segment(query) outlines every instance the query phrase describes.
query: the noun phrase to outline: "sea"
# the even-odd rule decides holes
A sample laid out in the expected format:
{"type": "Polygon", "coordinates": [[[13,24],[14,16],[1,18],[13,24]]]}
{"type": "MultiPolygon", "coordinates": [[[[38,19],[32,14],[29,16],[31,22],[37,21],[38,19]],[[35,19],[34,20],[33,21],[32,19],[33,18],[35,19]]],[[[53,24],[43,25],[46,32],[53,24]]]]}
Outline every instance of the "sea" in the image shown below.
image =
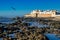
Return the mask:
{"type": "Polygon", "coordinates": [[[0,18],[0,23],[6,23],[7,24],[15,22],[14,21],[14,20],[7,18],[2,18],[1,20],[0,18]]]}

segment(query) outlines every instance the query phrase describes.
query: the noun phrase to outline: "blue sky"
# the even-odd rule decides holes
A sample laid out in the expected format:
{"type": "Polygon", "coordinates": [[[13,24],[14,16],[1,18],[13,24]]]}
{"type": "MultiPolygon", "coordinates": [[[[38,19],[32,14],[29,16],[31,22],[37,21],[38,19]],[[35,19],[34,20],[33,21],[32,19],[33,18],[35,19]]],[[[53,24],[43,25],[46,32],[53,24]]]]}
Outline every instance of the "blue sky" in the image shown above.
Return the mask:
{"type": "Polygon", "coordinates": [[[60,10],[60,0],[0,0],[0,16],[12,17],[15,16],[22,16],[22,15],[30,13],[31,11],[36,9],[43,10],[49,10],[47,9],[52,10],[60,10]],[[17,10],[13,10],[11,7],[15,8],[17,10]]]}

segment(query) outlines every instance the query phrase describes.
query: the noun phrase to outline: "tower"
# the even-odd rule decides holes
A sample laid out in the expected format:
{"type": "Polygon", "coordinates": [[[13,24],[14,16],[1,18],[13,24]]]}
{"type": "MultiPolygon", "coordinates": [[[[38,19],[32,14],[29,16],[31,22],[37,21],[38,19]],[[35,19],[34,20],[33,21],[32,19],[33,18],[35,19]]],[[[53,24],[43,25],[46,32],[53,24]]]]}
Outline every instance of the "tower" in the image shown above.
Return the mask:
{"type": "Polygon", "coordinates": [[[56,10],[52,10],[52,17],[55,17],[56,13],[56,10]]]}

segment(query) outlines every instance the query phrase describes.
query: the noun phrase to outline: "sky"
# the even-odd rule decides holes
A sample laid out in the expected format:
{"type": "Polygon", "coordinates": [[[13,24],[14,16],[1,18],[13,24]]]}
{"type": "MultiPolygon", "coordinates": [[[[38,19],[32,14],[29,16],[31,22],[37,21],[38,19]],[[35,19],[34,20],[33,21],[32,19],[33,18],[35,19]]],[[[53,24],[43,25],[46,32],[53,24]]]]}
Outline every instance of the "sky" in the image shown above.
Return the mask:
{"type": "Polygon", "coordinates": [[[33,10],[37,10],[35,9],[42,10],[56,10],[60,11],[60,0],[0,0],[0,16],[9,17],[22,16],[31,12],[33,10]]]}

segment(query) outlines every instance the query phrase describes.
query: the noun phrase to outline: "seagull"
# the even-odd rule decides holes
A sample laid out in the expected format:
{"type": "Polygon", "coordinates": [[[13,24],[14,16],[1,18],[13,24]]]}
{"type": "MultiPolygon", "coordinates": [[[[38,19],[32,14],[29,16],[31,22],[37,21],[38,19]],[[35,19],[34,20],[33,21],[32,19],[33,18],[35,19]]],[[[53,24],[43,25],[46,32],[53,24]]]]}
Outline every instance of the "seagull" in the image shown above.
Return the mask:
{"type": "Polygon", "coordinates": [[[16,8],[12,7],[11,8],[16,11],[16,8]]]}

